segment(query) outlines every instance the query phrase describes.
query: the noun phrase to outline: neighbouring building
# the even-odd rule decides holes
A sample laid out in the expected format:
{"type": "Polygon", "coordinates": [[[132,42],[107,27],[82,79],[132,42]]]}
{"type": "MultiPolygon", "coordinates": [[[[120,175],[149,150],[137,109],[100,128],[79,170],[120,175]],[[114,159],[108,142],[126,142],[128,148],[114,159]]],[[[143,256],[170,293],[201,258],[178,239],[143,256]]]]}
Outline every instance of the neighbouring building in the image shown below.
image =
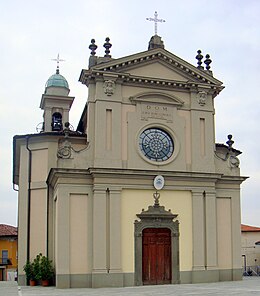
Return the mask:
{"type": "Polygon", "coordinates": [[[16,279],[15,278],[17,267],[17,244],[18,238],[17,227],[12,226],[4,224],[0,224],[0,281],[12,280],[16,279]]]}
{"type": "Polygon", "coordinates": [[[255,275],[259,273],[260,276],[260,228],[252,226],[241,224],[242,247],[243,268],[246,273],[251,269],[254,276],[255,275]]]}
{"type": "Polygon", "coordinates": [[[148,50],[119,58],[112,58],[110,51],[111,45],[108,37],[105,43],[105,55],[101,57],[96,56],[97,44],[91,39],[89,67],[81,71],[79,81],[88,87],[88,96],[76,129],[72,130],[69,121],[69,112],[75,97],[70,97],[68,81],[61,75],[58,66],[56,73],[48,79],[40,103],[44,123],[41,131],[36,134],[18,135],[14,137],[14,160],[13,183],[19,187],[18,201],[19,239],[19,284],[26,284],[25,275],[22,268],[27,259],[32,259],[40,252],[49,256],[55,264],[55,283],[58,288],[84,287],[125,286],[156,284],[212,282],[241,279],[240,185],[247,178],[240,176],[238,155],[242,153],[233,147],[232,135],[228,135],[226,144],[215,143],[215,114],[214,101],[223,88],[222,82],[214,77],[210,67],[211,59],[198,51],[196,55],[197,63],[196,67],[166,50],[162,38],[155,34],[150,40],[148,50]]]}

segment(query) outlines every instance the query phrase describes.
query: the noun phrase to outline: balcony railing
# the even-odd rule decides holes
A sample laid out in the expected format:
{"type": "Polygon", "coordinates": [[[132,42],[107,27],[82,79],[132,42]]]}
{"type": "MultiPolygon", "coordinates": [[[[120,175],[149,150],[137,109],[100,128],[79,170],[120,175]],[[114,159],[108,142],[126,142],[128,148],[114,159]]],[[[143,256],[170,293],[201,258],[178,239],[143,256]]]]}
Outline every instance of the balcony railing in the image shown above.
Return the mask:
{"type": "Polygon", "coordinates": [[[10,258],[0,258],[0,266],[2,266],[5,265],[3,266],[12,265],[12,259],[10,258]]]}

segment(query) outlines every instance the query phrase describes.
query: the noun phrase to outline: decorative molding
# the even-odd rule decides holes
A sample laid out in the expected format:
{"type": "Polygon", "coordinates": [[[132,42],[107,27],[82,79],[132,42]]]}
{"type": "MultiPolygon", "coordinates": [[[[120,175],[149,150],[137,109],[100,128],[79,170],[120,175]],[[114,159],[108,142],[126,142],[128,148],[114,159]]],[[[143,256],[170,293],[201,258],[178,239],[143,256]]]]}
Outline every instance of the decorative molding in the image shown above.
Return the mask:
{"type": "Polygon", "coordinates": [[[170,210],[166,211],[164,206],[160,206],[158,202],[153,205],[154,206],[149,206],[147,211],[143,209],[141,213],[136,215],[141,221],[135,220],[134,224],[135,230],[134,234],[135,236],[135,285],[143,285],[142,276],[142,234],[144,229],[149,228],[166,228],[170,229],[171,233],[171,261],[172,279],[171,283],[176,284],[180,282],[180,277],[179,254],[179,220],[173,221],[178,215],[176,214],[172,214],[170,210]]]}
{"type": "Polygon", "coordinates": [[[204,83],[210,83],[220,85],[222,84],[222,82],[211,76],[205,71],[202,71],[193,65],[189,63],[184,61],[173,54],[163,49],[158,48],[130,56],[128,56],[118,59],[113,60],[103,64],[97,65],[94,69],[98,70],[110,72],[117,71],[121,71],[130,67],[136,67],[141,65],[139,64],[150,63],[154,61],[158,61],[168,65],[174,70],[174,69],[186,76],[188,80],[193,79],[198,80],[204,83]]]}
{"type": "Polygon", "coordinates": [[[239,157],[237,157],[234,155],[230,155],[229,160],[229,164],[232,169],[232,167],[234,168],[238,168],[240,164],[240,162],[238,158],[239,157]]]}
{"type": "Polygon", "coordinates": [[[106,80],[103,85],[104,91],[104,93],[108,96],[110,96],[114,94],[115,88],[115,82],[111,80],[106,80]]]}
{"type": "Polygon", "coordinates": [[[58,148],[57,155],[58,158],[67,159],[71,158],[71,149],[72,151],[71,142],[69,140],[69,131],[70,133],[69,126],[69,122],[66,122],[65,125],[64,134],[65,134],[64,138],[60,144],[58,148]]]}
{"type": "Polygon", "coordinates": [[[154,103],[159,104],[157,103],[165,104],[169,105],[169,104],[173,105],[182,106],[184,103],[181,99],[176,96],[167,94],[167,93],[155,91],[149,91],[147,92],[143,92],[129,98],[131,102],[137,102],[154,103]]]}
{"type": "MultiPolygon", "coordinates": [[[[135,85],[157,89],[170,89],[170,90],[174,89],[182,91],[196,91],[200,88],[206,88],[215,96],[220,93],[220,91],[224,89],[224,87],[220,85],[214,84],[210,82],[202,82],[194,80],[181,81],[173,80],[158,78],[144,77],[140,76],[130,75],[127,73],[121,73],[111,72],[117,74],[118,80],[122,83],[129,85],[135,85]]],[[[92,83],[95,83],[95,81],[102,81],[102,79],[106,79],[108,72],[100,70],[94,70],[83,70],[80,77],[80,81],[87,86],[92,83]]]]}
{"type": "Polygon", "coordinates": [[[61,145],[58,149],[57,154],[57,156],[58,158],[67,159],[71,158],[71,152],[72,148],[71,147],[71,143],[66,139],[61,145]]]}
{"type": "Polygon", "coordinates": [[[197,95],[198,102],[200,106],[204,106],[206,105],[207,93],[204,91],[200,91],[197,95]]]}

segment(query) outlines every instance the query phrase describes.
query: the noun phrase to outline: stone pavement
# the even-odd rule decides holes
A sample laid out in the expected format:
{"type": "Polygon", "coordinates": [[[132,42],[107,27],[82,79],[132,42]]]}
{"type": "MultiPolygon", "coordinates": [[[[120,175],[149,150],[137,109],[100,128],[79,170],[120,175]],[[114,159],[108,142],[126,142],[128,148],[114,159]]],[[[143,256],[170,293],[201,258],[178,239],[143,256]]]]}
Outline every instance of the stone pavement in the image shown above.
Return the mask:
{"type": "Polygon", "coordinates": [[[18,294],[18,287],[16,282],[14,281],[0,281],[0,296],[17,296],[18,294]]]}
{"type": "Polygon", "coordinates": [[[220,295],[235,295],[239,296],[258,295],[260,296],[260,277],[245,277],[243,281],[231,282],[224,282],[204,284],[194,284],[172,285],[136,287],[116,288],[108,288],[90,289],[86,288],[68,289],[57,289],[54,287],[30,287],[26,286],[18,287],[15,282],[0,282],[0,296],[59,296],[63,295],[78,296],[102,296],[106,295],[111,296],[151,296],[170,296],[174,295],[178,296],[187,295],[201,295],[205,296],[220,295]]]}

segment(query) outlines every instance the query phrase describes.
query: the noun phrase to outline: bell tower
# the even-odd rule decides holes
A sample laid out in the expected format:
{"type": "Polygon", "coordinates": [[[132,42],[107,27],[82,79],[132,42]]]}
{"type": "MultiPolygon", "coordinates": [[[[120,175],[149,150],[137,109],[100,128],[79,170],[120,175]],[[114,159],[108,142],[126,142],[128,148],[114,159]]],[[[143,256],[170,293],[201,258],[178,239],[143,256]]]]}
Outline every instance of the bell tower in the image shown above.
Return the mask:
{"type": "Polygon", "coordinates": [[[45,91],[41,99],[40,107],[44,112],[43,117],[44,121],[43,128],[43,132],[49,132],[54,131],[58,132],[63,130],[65,122],[69,122],[69,112],[73,102],[75,98],[69,96],[70,89],[67,80],[60,74],[59,67],[59,62],[60,60],[58,55],[57,61],[57,66],[56,73],[49,77],[46,83],[45,87],[45,91]]]}

